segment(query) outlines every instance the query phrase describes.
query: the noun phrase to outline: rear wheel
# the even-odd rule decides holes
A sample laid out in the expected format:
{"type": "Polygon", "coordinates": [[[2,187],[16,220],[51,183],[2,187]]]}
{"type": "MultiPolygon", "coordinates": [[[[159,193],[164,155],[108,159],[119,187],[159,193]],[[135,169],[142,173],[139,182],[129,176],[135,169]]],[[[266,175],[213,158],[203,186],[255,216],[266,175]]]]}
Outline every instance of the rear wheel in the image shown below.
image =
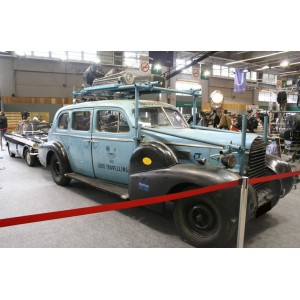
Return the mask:
{"type": "Polygon", "coordinates": [[[71,179],[63,175],[71,171],[70,170],[67,164],[60,159],[56,154],[53,154],[52,158],[51,159],[51,171],[53,179],[55,182],[57,184],[61,186],[65,186],[69,184],[71,180],[71,179]]]}
{"type": "Polygon", "coordinates": [[[24,152],[24,157],[28,166],[32,167],[35,166],[36,162],[36,158],[35,156],[31,156],[30,153],[29,149],[26,149],[24,152]]]}
{"type": "Polygon", "coordinates": [[[231,237],[232,232],[230,220],[217,204],[215,199],[209,195],[200,195],[194,197],[175,201],[175,205],[173,217],[174,217],[174,221],[178,231],[184,240],[196,247],[222,247],[231,237]]]}

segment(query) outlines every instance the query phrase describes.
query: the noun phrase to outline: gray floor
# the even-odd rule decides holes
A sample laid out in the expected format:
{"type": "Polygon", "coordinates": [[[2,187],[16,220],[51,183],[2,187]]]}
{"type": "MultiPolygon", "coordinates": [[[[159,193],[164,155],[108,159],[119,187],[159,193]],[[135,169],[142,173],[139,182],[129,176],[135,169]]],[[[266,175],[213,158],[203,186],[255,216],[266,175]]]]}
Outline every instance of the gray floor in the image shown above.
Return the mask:
{"type": "MultiPolygon", "coordinates": [[[[192,247],[181,240],[176,231],[172,221],[171,209],[164,214],[160,214],[141,207],[137,208],[62,219],[0,228],[0,248],[20,247],[39,248],[45,247],[54,248],[88,248],[92,247],[105,248],[185,248],[192,247]]],[[[40,166],[30,168],[23,159],[9,157],[7,151],[0,151],[0,158],[0,205],[0,218],[4,218],[90,206],[99,204],[114,203],[120,199],[75,181],[68,187],[60,187],[53,182],[50,171],[40,166]]],[[[300,210],[299,189],[293,189],[289,195],[281,200],[279,204],[271,211],[258,219],[250,221],[246,226],[245,241],[245,247],[249,248],[282,247],[300,247],[300,210]]],[[[235,247],[235,241],[231,241],[226,247],[235,247]]]]}

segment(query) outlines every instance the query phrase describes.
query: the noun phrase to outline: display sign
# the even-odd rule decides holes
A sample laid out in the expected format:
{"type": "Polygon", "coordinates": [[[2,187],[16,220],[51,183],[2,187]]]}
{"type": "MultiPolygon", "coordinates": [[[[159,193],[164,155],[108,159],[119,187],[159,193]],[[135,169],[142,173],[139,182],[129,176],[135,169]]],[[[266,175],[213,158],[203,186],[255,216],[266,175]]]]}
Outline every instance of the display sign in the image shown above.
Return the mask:
{"type": "Polygon", "coordinates": [[[140,64],[139,69],[141,74],[142,73],[144,75],[149,74],[149,75],[151,74],[149,61],[149,57],[147,56],[143,56],[141,55],[139,59],[140,60],[140,64]]]}
{"type": "Polygon", "coordinates": [[[172,51],[149,51],[149,56],[151,64],[159,64],[162,66],[169,67],[173,67],[173,60],[174,52],[172,51]]]}
{"type": "Polygon", "coordinates": [[[245,70],[241,68],[237,68],[235,69],[234,86],[234,92],[237,93],[241,93],[246,91],[246,82],[247,84],[246,77],[246,72],[243,71],[245,70]]]}

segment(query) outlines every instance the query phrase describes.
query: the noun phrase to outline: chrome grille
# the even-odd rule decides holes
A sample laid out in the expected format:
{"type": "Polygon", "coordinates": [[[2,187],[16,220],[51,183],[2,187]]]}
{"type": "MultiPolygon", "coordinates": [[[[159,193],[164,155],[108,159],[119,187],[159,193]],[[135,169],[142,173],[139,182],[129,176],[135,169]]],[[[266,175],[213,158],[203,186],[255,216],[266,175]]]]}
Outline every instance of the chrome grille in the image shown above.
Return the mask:
{"type": "MultiPolygon", "coordinates": [[[[265,144],[262,138],[261,137],[257,137],[253,142],[250,149],[249,156],[249,162],[248,177],[250,178],[254,178],[261,177],[265,175],[267,170],[266,167],[266,149],[265,144]]],[[[259,188],[265,184],[263,183],[258,183],[260,184],[255,184],[254,187],[256,190],[261,189],[259,188]]]]}

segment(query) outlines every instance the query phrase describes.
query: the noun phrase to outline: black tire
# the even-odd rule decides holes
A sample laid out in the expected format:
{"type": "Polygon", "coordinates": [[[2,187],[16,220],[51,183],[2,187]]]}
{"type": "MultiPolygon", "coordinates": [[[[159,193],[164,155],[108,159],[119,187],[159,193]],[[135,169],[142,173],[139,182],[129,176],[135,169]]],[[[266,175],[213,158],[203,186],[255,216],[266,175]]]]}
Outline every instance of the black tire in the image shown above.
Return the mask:
{"type": "Polygon", "coordinates": [[[70,170],[67,164],[60,159],[56,154],[53,154],[52,158],[51,156],[51,171],[53,179],[57,185],[64,186],[68,185],[70,183],[71,179],[65,176],[66,173],[70,172],[70,170]]]}
{"type": "Polygon", "coordinates": [[[10,157],[15,157],[15,154],[10,151],[10,149],[9,145],[7,146],[8,152],[10,157]]]}
{"type": "Polygon", "coordinates": [[[201,195],[190,198],[175,201],[175,205],[173,215],[176,227],[182,238],[188,243],[196,247],[223,247],[228,242],[232,235],[232,228],[230,220],[221,210],[216,201],[211,195],[205,194],[206,195],[201,195]]]}
{"type": "Polygon", "coordinates": [[[28,166],[32,167],[36,165],[36,157],[30,155],[30,153],[29,149],[25,149],[24,153],[24,157],[28,166]]]}

